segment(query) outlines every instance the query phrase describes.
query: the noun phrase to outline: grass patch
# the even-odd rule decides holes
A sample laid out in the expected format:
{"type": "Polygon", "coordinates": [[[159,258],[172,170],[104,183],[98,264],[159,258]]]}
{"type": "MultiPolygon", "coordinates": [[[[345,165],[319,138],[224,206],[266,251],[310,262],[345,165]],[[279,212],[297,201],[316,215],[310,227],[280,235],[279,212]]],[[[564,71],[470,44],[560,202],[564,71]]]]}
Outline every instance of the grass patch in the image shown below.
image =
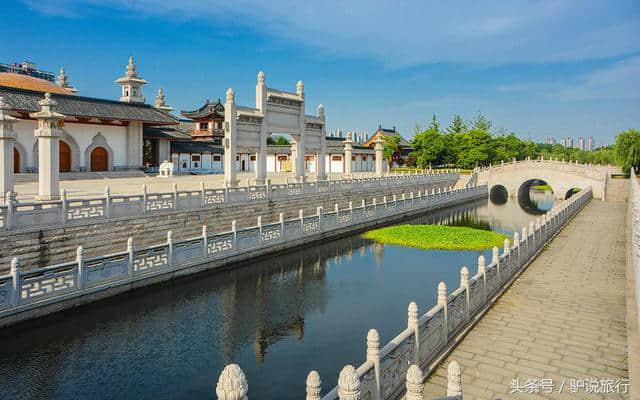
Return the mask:
{"type": "Polygon", "coordinates": [[[552,190],[552,187],[550,185],[546,184],[544,185],[534,185],[530,187],[537,190],[552,190]]]}
{"type": "Polygon", "coordinates": [[[483,250],[495,246],[499,247],[503,245],[506,236],[502,234],[490,231],[466,227],[462,227],[438,225],[395,225],[365,232],[362,236],[363,238],[372,239],[384,244],[390,244],[429,250],[483,250]]]}

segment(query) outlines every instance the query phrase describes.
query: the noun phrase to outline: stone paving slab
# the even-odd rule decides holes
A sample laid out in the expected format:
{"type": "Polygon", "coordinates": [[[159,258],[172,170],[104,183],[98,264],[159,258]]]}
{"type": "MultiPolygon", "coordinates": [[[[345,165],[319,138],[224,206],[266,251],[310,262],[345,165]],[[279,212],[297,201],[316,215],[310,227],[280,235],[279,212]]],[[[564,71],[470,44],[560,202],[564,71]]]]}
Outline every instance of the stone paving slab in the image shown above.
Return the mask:
{"type": "Polygon", "coordinates": [[[454,359],[461,365],[464,399],[628,399],[630,395],[622,393],[628,378],[627,354],[625,274],[626,266],[626,203],[607,203],[593,199],[559,234],[485,315],[425,383],[424,399],[440,398],[446,394],[446,366],[454,359]],[[607,388],[608,393],[589,393],[588,385],[602,389],[607,382],[618,385],[620,393],[607,388]]]}

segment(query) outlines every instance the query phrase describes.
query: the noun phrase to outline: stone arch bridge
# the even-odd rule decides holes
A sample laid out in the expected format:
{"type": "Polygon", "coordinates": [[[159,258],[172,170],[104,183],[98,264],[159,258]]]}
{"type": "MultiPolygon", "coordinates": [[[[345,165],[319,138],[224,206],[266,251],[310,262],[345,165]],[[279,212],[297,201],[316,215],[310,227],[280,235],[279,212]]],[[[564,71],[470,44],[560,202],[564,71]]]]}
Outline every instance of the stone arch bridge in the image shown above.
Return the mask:
{"type": "Polygon", "coordinates": [[[516,197],[534,183],[539,181],[543,181],[550,185],[557,199],[566,199],[573,188],[584,189],[592,186],[594,198],[605,199],[607,185],[611,172],[616,172],[614,167],[568,162],[541,158],[534,160],[529,159],[520,161],[504,162],[499,165],[480,168],[476,168],[478,184],[487,184],[491,194],[504,188],[510,197],[516,197]]]}

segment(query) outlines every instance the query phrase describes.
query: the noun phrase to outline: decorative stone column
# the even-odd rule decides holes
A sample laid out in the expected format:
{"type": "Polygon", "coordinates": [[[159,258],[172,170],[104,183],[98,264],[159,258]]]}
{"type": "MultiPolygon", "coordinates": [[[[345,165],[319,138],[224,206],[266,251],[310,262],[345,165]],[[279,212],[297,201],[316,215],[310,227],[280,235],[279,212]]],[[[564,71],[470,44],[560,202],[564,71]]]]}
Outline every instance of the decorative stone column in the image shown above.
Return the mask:
{"type": "Polygon", "coordinates": [[[320,104],[317,109],[317,116],[322,119],[323,123],[321,132],[320,145],[320,152],[316,154],[316,172],[317,180],[322,180],[326,179],[325,163],[326,151],[326,121],[324,105],[320,104]]]}
{"type": "Polygon", "coordinates": [[[296,94],[300,97],[301,101],[299,112],[299,133],[295,135],[292,135],[293,141],[293,146],[295,146],[295,157],[292,164],[294,176],[298,181],[303,181],[305,174],[305,160],[306,150],[304,141],[305,137],[305,116],[304,109],[305,111],[304,94],[304,85],[302,81],[298,81],[296,87],[296,94]]]}
{"type": "Polygon", "coordinates": [[[383,176],[383,145],[384,141],[380,135],[376,135],[378,136],[374,142],[375,158],[375,172],[376,176],[383,176]]]}
{"type": "Polygon", "coordinates": [[[35,200],[40,201],[58,200],[60,198],[59,193],[59,141],[61,134],[59,127],[60,122],[64,115],[51,110],[57,103],[52,99],[50,93],[45,93],[45,99],[38,102],[41,107],[40,111],[35,113],[31,113],[30,117],[38,120],[38,128],[33,132],[38,140],[39,163],[38,174],[38,194],[35,200]]]}
{"type": "Polygon", "coordinates": [[[344,174],[350,177],[352,174],[352,160],[353,142],[351,133],[348,133],[346,138],[343,142],[345,159],[344,166],[344,174]]]}
{"type": "Polygon", "coordinates": [[[13,123],[19,119],[9,116],[9,107],[4,102],[3,98],[0,96],[0,168],[2,168],[2,172],[0,175],[0,204],[9,204],[12,199],[11,194],[7,197],[8,193],[13,193],[14,185],[14,146],[16,138],[16,134],[13,130],[13,123]]]}
{"type": "Polygon", "coordinates": [[[256,93],[256,107],[262,114],[262,119],[259,136],[259,148],[256,157],[255,173],[256,175],[256,184],[261,185],[265,184],[266,175],[267,145],[267,113],[267,109],[266,105],[267,101],[267,89],[264,71],[259,71],[257,76],[256,93]]]}
{"type": "Polygon", "coordinates": [[[229,88],[226,93],[224,132],[224,178],[226,187],[236,187],[238,183],[237,178],[237,165],[236,161],[237,153],[237,118],[236,105],[234,101],[234,92],[232,88],[229,88]]]}

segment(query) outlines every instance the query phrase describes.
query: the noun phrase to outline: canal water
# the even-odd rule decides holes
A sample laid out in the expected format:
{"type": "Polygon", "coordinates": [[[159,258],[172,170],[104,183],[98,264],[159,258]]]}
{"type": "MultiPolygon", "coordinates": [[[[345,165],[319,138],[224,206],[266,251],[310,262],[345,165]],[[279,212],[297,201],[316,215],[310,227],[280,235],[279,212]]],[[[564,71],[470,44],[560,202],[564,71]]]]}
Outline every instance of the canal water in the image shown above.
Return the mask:
{"type": "MultiPolygon", "coordinates": [[[[483,254],[490,260],[490,251],[426,251],[396,246],[383,246],[356,235],[281,254],[234,268],[176,280],[164,285],[139,290],[28,323],[0,330],[0,399],[215,399],[215,388],[219,373],[226,364],[234,362],[240,365],[248,379],[250,399],[304,399],[306,374],[314,368],[319,371],[323,384],[323,394],[336,384],[338,372],[347,363],[358,365],[365,359],[365,337],[370,328],[378,328],[383,346],[406,326],[408,302],[416,301],[422,314],[435,304],[437,283],[444,281],[450,289],[458,288],[460,267],[467,265],[475,274],[478,255],[483,254]]],[[[551,192],[531,191],[528,201],[497,199],[478,201],[416,218],[410,223],[436,223],[474,226],[512,234],[554,204],[551,192]]]]}

